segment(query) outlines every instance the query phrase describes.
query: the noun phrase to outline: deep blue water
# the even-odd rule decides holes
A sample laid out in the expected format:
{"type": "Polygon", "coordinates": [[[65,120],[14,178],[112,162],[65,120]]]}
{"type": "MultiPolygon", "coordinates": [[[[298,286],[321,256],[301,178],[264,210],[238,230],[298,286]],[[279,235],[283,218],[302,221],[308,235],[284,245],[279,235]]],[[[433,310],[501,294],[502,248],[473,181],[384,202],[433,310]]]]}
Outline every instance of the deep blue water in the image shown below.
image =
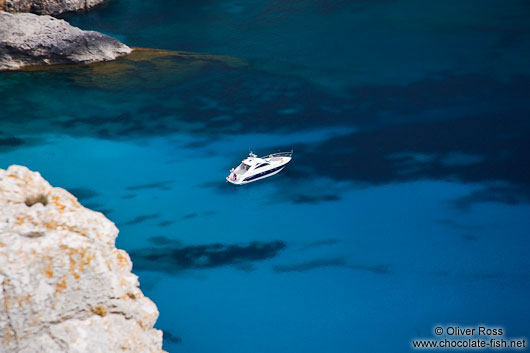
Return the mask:
{"type": "Polygon", "coordinates": [[[171,352],[277,353],[281,352],[408,352],[412,338],[432,336],[433,326],[451,324],[470,327],[479,324],[505,327],[505,338],[529,337],[530,243],[530,4],[526,1],[340,1],[170,1],[110,0],[107,6],[65,18],[74,25],[114,35],[130,46],[192,52],[198,55],[169,55],[136,61],[127,58],[111,64],[36,72],[0,73],[0,168],[19,163],[39,171],[51,184],[71,190],[85,206],[101,211],[121,228],[116,244],[130,253],[144,293],[155,301],[161,313],[156,326],[165,331],[164,348],[171,352]],[[287,169],[269,179],[238,188],[224,182],[225,175],[251,150],[260,154],[294,148],[294,159],[287,169]]]}

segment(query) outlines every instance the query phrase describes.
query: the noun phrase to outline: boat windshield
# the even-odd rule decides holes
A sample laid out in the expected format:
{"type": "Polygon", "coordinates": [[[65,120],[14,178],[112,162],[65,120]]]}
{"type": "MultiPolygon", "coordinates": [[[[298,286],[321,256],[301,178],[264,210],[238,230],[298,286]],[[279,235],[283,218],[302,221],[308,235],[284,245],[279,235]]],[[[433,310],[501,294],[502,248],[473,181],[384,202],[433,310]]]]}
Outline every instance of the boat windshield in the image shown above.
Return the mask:
{"type": "Polygon", "coordinates": [[[237,167],[236,172],[236,173],[241,174],[243,174],[250,169],[250,166],[244,163],[242,163],[237,167]]]}

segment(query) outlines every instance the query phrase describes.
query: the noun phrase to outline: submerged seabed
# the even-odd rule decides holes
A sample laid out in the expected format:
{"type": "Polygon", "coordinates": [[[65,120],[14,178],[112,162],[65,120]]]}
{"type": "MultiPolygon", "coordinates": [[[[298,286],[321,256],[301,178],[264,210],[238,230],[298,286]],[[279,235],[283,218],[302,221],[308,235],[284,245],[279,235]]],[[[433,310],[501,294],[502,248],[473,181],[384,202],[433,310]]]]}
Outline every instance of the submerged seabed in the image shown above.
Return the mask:
{"type": "Polygon", "coordinates": [[[157,326],[165,332],[164,348],[172,352],[407,352],[414,337],[431,337],[434,325],[453,323],[462,327],[479,324],[505,327],[506,337],[528,337],[530,306],[526,299],[530,286],[529,246],[530,206],[530,54],[530,6],[524,1],[458,1],[435,4],[418,1],[281,1],[152,2],[116,0],[105,8],[66,18],[75,25],[115,35],[129,45],[165,49],[161,51],[138,49],[135,55],[112,63],[30,72],[0,73],[0,168],[19,163],[39,171],[53,184],[71,190],[85,206],[104,212],[120,229],[117,245],[130,253],[143,291],[157,303],[161,313],[157,326]],[[251,149],[259,154],[294,148],[294,160],[280,175],[239,188],[224,182],[224,177],[251,149]]]}

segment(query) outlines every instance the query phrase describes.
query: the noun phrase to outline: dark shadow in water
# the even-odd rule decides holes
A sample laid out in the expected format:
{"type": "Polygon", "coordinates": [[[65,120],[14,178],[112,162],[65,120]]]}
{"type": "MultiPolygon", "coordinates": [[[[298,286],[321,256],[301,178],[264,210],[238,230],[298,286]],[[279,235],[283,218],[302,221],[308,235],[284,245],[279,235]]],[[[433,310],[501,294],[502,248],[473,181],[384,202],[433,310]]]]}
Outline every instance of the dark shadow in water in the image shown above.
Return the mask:
{"type": "Polygon", "coordinates": [[[142,223],[148,220],[160,217],[162,215],[159,213],[153,213],[155,214],[151,214],[141,215],[136,217],[126,222],[122,223],[120,223],[120,226],[128,225],[132,225],[142,223]]]}
{"type": "Polygon", "coordinates": [[[136,185],[127,187],[126,189],[131,191],[149,189],[155,189],[168,190],[172,189],[168,186],[174,182],[170,180],[166,180],[168,181],[161,181],[152,183],[136,185]]]}
{"type": "MultiPolygon", "coordinates": [[[[4,152],[8,152],[23,147],[27,147],[30,145],[36,144],[34,143],[29,143],[28,145],[28,142],[20,138],[11,136],[7,136],[3,137],[1,131],[0,134],[0,153],[4,152]]],[[[1,117],[0,120],[1,122],[1,117]]]]}
{"type": "Polygon", "coordinates": [[[337,97],[305,82],[288,80],[259,72],[247,72],[247,76],[230,73],[217,73],[216,80],[197,80],[187,85],[185,91],[174,88],[160,94],[169,98],[176,95],[183,101],[177,118],[169,119],[167,115],[174,115],[171,109],[165,108],[163,104],[131,114],[124,119],[123,115],[111,116],[107,128],[111,128],[111,133],[121,139],[128,134],[120,133],[134,125],[131,136],[161,134],[181,130],[183,121],[194,125],[190,131],[202,138],[196,142],[202,147],[214,140],[203,136],[216,137],[222,134],[269,133],[282,133],[333,126],[354,126],[362,129],[445,119],[455,116],[461,116],[469,111],[484,111],[484,102],[488,103],[488,111],[497,111],[513,115],[513,111],[528,111],[528,103],[530,78],[522,76],[513,78],[509,83],[503,83],[485,75],[454,75],[444,74],[436,79],[423,79],[408,85],[379,85],[358,87],[350,90],[349,97],[337,97]],[[286,115],[281,112],[294,106],[301,107],[286,115]],[[334,112],[323,107],[335,107],[334,112]],[[440,117],[440,112],[449,111],[440,117]],[[118,128],[116,124],[124,126],[118,128]]]}
{"type": "Polygon", "coordinates": [[[286,265],[277,265],[273,266],[273,271],[278,272],[303,272],[321,268],[332,267],[338,267],[345,268],[362,271],[371,272],[377,274],[389,274],[389,265],[359,265],[349,264],[343,256],[338,258],[329,258],[317,259],[306,262],[286,265]]]}
{"type": "Polygon", "coordinates": [[[163,340],[166,342],[174,344],[178,344],[182,343],[182,339],[178,336],[171,333],[172,332],[166,329],[162,329],[163,333],[163,340]]]}
{"type": "Polygon", "coordinates": [[[331,258],[329,259],[318,259],[306,262],[292,264],[286,265],[276,265],[272,267],[275,272],[303,272],[319,268],[328,267],[346,267],[346,262],[344,258],[331,258]]]}
{"type": "Polygon", "coordinates": [[[340,200],[340,199],[339,195],[333,194],[318,195],[302,194],[297,194],[297,195],[292,196],[291,201],[296,204],[314,204],[323,202],[328,201],[335,201],[340,200]]]}
{"type": "Polygon", "coordinates": [[[17,137],[0,137],[0,148],[5,147],[17,147],[22,145],[25,143],[24,140],[17,137]]]}
{"type": "Polygon", "coordinates": [[[174,223],[174,221],[165,220],[160,222],[157,225],[160,227],[166,227],[174,223]]]}
{"type": "Polygon", "coordinates": [[[484,226],[472,225],[467,225],[459,223],[456,221],[452,219],[444,218],[445,219],[440,219],[439,218],[438,223],[449,227],[455,229],[459,230],[476,231],[484,229],[484,226]]]}
{"type": "Polygon", "coordinates": [[[156,245],[161,245],[159,246],[171,244],[176,245],[180,245],[181,243],[180,241],[168,238],[169,237],[161,236],[152,236],[147,240],[156,245]]]}
{"type": "MultiPolygon", "coordinates": [[[[227,182],[223,179],[220,179],[222,180],[207,182],[196,185],[198,187],[213,189],[216,193],[229,194],[237,193],[238,191],[238,187],[227,182]]],[[[249,184],[247,185],[251,185],[253,184],[249,184]]]]}
{"type": "MultiPolygon", "coordinates": [[[[493,201],[513,204],[530,201],[530,156],[526,151],[530,150],[530,110],[530,77],[520,76],[503,83],[484,75],[444,75],[436,79],[425,79],[406,86],[366,86],[351,90],[354,104],[342,102],[346,107],[334,115],[328,112],[323,113],[320,107],[304,106],[303,114],[289,115],[288,130],[316,128],[325,121],[328,126],[339,124],[358,127],[357,132],[332,137],[317,143],[280,146],[271,146],[270,151],[294,148],[295,154],[292,164],[282,173],[283,177],[304,181],[322,177],[337,181],[351,182],[363,185],[373,185],[429,179],[473,183],[504,182],[504,186],[487,188],[455,201],[456,206],[464,208],[476,202],[493,201]]],[[[255,119],[247,120],[244,116],[220,122],[237,125],[241,132],[275,132],[286,117],[273,112],[286,102],[278,103],[277,108],[262,107],[255,119]]],[[[297,195],[290,192],[286,200],[296,203],[314,203],[338,200],[340,196],[336,193],[297,195]]],[[[222,183],[213,182],[201,186],[214,188],[220,192],[236,192],[222,183]]],[[[204,116],[204,131],[195,130],[200,134],[219,128],[204,116]]],[[[226,106],[237,105],[234,100],[226,106]]],[[[287,96],[276,97],[280,101],[287,96]]]]}
{"type": "MultiPolygon", "coordinates": [[[[197,185],[197,187],[212,189],[217,193],[229,194],[243,192],[252,188],[259,188],[265,184],[274,186],[282,191],[276,194],[268,200],[271,202],[290,202],[296,204],[300,204],[313,205],[325,202],[331,202],[340,200],[341,198],[338,193],[339,189],[334,190],[334,187],[330,186],[325,194],[317,193],[297,192],[292,184],[293,180],[286,181],[281,179],[285,176],[290,175],[291,179],[297,179],[302,177],[296,172],[292,172],[287,169],[292,167],[288,166],[285,170],[278,174],[266,179],[261,180],[240,186],[233,185],[223,180],[208,182],[197,185]]],[[[307,177],[307,181],[313,178],[307,177]]]]}
{"type": "Polygon", "coordinates": [[[477,237],[471,234],[463,234],[460,236],[462,240],[469,241],[473,241],[477,239],[477,237]]]}
{"type": "Polygon", "coordinates": [[[172,241],[165,244],[165,248],[151,248],[134,251],[129,252],[133,261],[135,269],[166,272],[176,272],[188,269],[205,269],[228,265],[242,266],[248,268],[248,264],[254,261],[265,260],[274,257],[287,246],[285,242],[281,241],[261,242],[253,242],[247,245],[213,244],[202,245],[184,246],[177,241],[172,241]]]}
{"type": "MultiPolygon", "coordinates": [[[[197,140],[189,143],[186,148],[202,148],[226,133],[235,134],[258,132],[291,132],[303,129],[324,127],[330,125],[347,124],[353,114],[349,113],[342,115],[344,109],[351,110],[348,98],[339,98],[303,81],[245,68],[228,67],[221,65],[197,78],[178,85],[173,84],[156,88],[156,99],[145,94],[145,87],[141,84],[133,85],[126,91],[120,89],[108,92],[109,100],[122,101],[127,94],[127,100],[135,103],[127,106],[127,110],[92,109],[90,113],[73,111],[72,108],[65,107],[67,112],[62,116],[46,111],[46,107],[41,111],[27,112],[21,102],[26,97],[13,95],[13,105],[8,108],[11,115],[23,114],[35,122],[35,132],[41,131],[44,121],[62,133],[118,140],[165,135],[176,132],[190,132],[197,135],[197,140]],[[285,112],[294,106],[301,107],[286,116],[285,112]],[[335,107],[334,113],[324,108],[325,106],[335,107]]],[[[32,73],[36,80],[41,76],[54,76],[67,82],[70,78],[74,84],[78,77],[92,78],[90,69],[76,68],[46,74],[32,73]]],[[[89,87],[73,85],[72,89],[85,94],[96,93],[102,88],[97,86],[89,87]]],[[[123,82],[129,82],[128,77],[134,78],[138,71],[147,71],[140,67],[136,71],[124,72],[123,82]]]]}
{"type": "Polygon", "coordinates": [[[505,187],[493,187],[476,192],[456,202],[461,206],[488,200],[507,203],[530,202],[530,120],[527,115],[494,115],[453,120],[420,122],[410,124],[393,126],[332,137],[319,143],[294,145],[295,155],[289,169],[295,173],[285,173],[284,177],[300,180],[318,177],[325,177],[338,181],[347,181],[370,184],[381,184],[429,179],[455,181],[469,183],[489,183],[502,182],[505,187]]]}
{"type": "Polygon", "coordinates": [[[82,203],[83,206],[93,211],[101,212],[102,213],[106,215],[107,215],[113,212],[113,210],[107,208],[103,208],[104,206],[103,204],[97,203],[82,203]]]}
{"type": "Polygon", "coordinates": [[[182,215],[182,219],[190,219],[195,218],[199,215],[196,213],[190,213],[188,214],[187,214],[183,216],[182,215]]]}
{"type": "MultiPolygon", "coordinates": [[[[457,75],[445,73],[436,78],[428,78],[416,81],[408,85],[371,85],[355,88],[350,91],[355,100],[355,104],[360,107],[356,113],[364,112],[357,117],[364,119],[372,119],[376,118],[379,122],[383,121],[393,124],[427,120],[431,114],[423,115],[427,113],[443,112],[450,108],[457,110],[452,113],[448,113],[433,119],[444,119],[463,115],[459,111],[464,107],[475,108],[471,111],[503,111],[507,112],[524,111],[529,108],[527,100],[529,95],[528,88],[530,77],[522,75],[512,77],[510,81],[502,82],[490,76],[481,74],[471,74],[457,75]],[[485,102],[490,109],[484,110],[485,102]],[[390,113],[382,115],[381,112],[390,113]]],[[[367,120],[365,123],[370,124],[367,120]]]]}
{"type": "MultiPolygon", "coordinates": [[[[338,95],[300,79],[267,73],[244,66],[227,66],[223,64],[205,72],[181,84],[168,84],[153,89],[156,98],[146,93],[145,86],[140,83],[127,88],[108,92],[109,100],[125,100],[135,103],[122,110],[95,108],[88,113],[81,114],[65,105],[66,114],[59,115],[45,109],[28,112],[26,106],[33,105],[21,87],[12,94],[12,103],[6,107],[8,114],[15,116],[27,116],[26,123],[30,118],[37,132],[41,130],[43,121],[53,125],[62,133],[120,140],[130,138],[162,136],[175,132],[187,132],[197,135],[197,140],[190,143],[189,148],[203,147],[225,134],[268,133],[287,133],[327,127],[354,127],[364,130],[419,121],[439,120],[462,116],[471,112],[499,112],[501,116],[524,112],[528,118],[530,77],[519,75],[502,82],[488,75],[471,74],[455,75],[442,73],[436,78],[429,77],[406,85],[365,85],[352,88],[342,95],[338,95]]],[[[46,79],[63,77],[61,89],[70,89],[91,97],[88,93],[98,93],[102,88],[98,86],[69,87],[63,82],[76,82],[76,78],[83,77],[90,79],[93,75],[89,69],[78,68],[48,73],[30,73],[42,90],[47,89],[46,79]]],[[[140,65],[136,70],[124,71],[120,82],[131,82],[144,67],[140,65]]],[[[186,61],[203,60],[191,55],[186,61]]],[[[147,69],[147,80],[152,76],[147,69]]]]}
{"type": "Polygon", "coordinates": [[[100,208],[104,205],[103,204],[97,203],[85,203],[87,204],[83,204],[83,206],[92,210],[95,210],[100,208]]]}
{"type": "Polygon", "coordinates": [[[84,187],[78,187],[76,188],[67,188],[67,190],[75,196],[78,200],[83,201],[93,198],[99,195],[99,194],[96,190],[84,187]]]}
{"type": "Polygon", "coordinates": [[[508,204],[509,205],[514,205],[529,202],[529,195],[528,186],[510,185],[505,185],[503,186],[491,186],[470,192],[469,194],[452,201],[453,206],[462,210],[468,210],[473,204],[478,203],[492,202],[508,204]]]}
{"type": "MultiPolygon", "coordinates": [[[[174,132],[190,133],[197,136],[197,144],[202,146],[215,137],[225,134],[269,133],[288,133],[334,127],[357,128],[358,132],[332,137],[320,142],[284,146],[295,150],[294,161],[282,176],[301,181],[324,177],[333,181],[358,182],[373,185],[426,179],[455,181],[469,183],[505,182],[508,188],[487,189],[484,196],[476,193],[456,202],[463,206],[495,197],[496,202],[528,202],[530,198],[530,126],[530,77],[520,75],[501,81],[487,75],[472,74],[454,75],[443,73],[436,78],[426,78],[408,85],[367,85],[350,89],[345,95],[339,96],[301,80],[274,75],[247,67],[227,67],[223,64],[179,84],[154,88],[156,99],[146,94],[143,85],[129,87],[125,93],[128,101],[136,103],[127,106],[127,111],[108,110],[90,111],[90,115],[82,115],[77,110],[57,116],[43,109],[27,112],[24,106],[31,106],[31,102],[21,104],[27,92],[19,88],[20,94],[13,94],[11,104],[5,108],[13,116],[27,116],[34,124],[37,132],[54,120],[59,131],[74,135],[87,135],[119,140],[129,138],[161,136],[174,132]]],[[[293,198],[291,202],[308,203],[334,200],[338,195],[309,195],[293,198]]],[[[132,186],[127,190],[154,189],[169,189],[169,181],[132,186]]],[[[62,74],[31,73],[32,77],[44,87],[49,78],[62,74]]],[[[235,188],[214,183],[210,185],[223,192],[236,192],[235,188]]],[[[124,91],[118,90],[107,93],[118,102],[123,99],[124,91]]],[[[66,87],[85,93],[97,88],[77,87],[66,87]]],[[[83,75],[77,72],[65,73],[66,77],[83,75]]],[[[125,73],[122,81],[126,83],[129,74],[125,73]]]]}
{"type": "Polygon", "coordinates": [[[133,125],[138,126],[138,123],[135,121],[130,113],[124,113],[114,116],[107,116],[103,117],[94,115],[95,116],[89,116],[85,118],[67,118],[67,120],[62,120],[55,122],[55,125],[66,128],[72,128],[78,126],[91,126],[96,127],[110,125],[115,125],[121,127],[126,126],[127,127],[132,124],[133,125]]]}
{"type": "Polygon", "coordinates": [[[339,243],[339,240],[334,238],[328,238],[330,239],[326,239],[314,241],[307,244],[301,247],[301,250],[305,250],[315,248],[319,248],[325,246],[330,246],[335,245],[339,243]]]}
{"type": "Polygon", "coordinates": [[[201,213],[193,212],[186,214],[180,218],[184,220],[193,219],[199,217],[204,217],[211,216],[216,214],[216,211],[212,210],[208,210],[201,213]]]}
{"type": "Polygon", "coordinates": [[[208,137],[210,138],[198,140],[200,139],[184,144],[182,147],[186,149],[196,149],[203,148],[209,145],[214,142],[218,141],[219,140],[219,136],[212,135],[212,136],[208,137]]]}

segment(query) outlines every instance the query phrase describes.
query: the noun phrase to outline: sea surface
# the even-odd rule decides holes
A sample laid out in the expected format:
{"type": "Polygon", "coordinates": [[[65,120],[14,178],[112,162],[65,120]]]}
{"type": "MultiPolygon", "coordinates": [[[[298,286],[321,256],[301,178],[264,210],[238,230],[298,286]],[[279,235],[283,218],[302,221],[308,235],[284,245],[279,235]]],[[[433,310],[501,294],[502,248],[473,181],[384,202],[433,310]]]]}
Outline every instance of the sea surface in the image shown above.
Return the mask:
{"type": "Polygon", "coordinates": [[[412,0],[322,0],[174,1],[110,0],[105,6],[80,14],[64,16],[73,25],[110,34],[130,46],[164,51],[137,50],[137,56],[107,64],[40,71],[0,73],[0,168],[19,163],[39,172],[53,185],[69,189],[87,207],[101,211],[121,229],[116,245],[129,252],[144,293],[156,302],[161,314],[155,327],[164,330],[164,348],[170,352],[279,353],[410,352],[413,338],[433,338],[436,325],[504,327],[504,338],[530,337],[530,62],[530,3],[525,0],[436,1],[412,0]],[[260,155],[294,149],[293,161],[284,171],[268,179],[238,187],[225,182],[227,173],[252,151],[260,155]]]}

